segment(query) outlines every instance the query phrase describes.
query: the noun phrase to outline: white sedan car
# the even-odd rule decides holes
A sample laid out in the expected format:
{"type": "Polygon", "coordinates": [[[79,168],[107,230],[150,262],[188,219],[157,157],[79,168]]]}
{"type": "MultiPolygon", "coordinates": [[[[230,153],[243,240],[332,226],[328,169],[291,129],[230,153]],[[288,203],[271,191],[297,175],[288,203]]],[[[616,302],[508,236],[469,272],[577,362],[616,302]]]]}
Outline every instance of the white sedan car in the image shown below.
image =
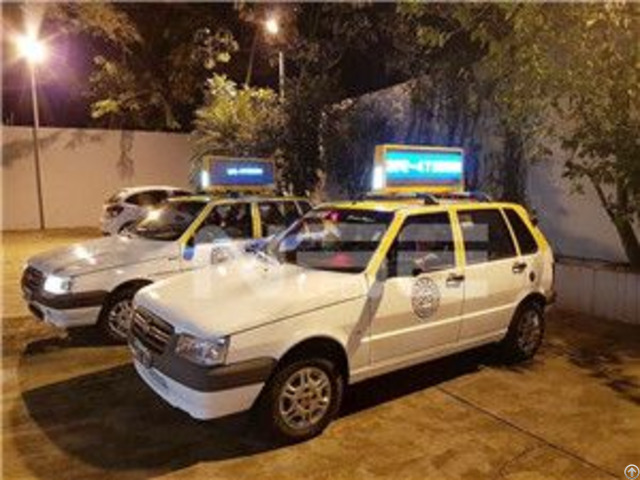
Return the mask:
{"type": "Polygon", "coordinates": [[[170,186],[141,186],[122,189],[108,199],[103,206],[103,212],[100,221],[101,232],[105,235],[110,235],[120,233],[129,229],[139,220],[143,218],[149,210],[158,206],[163,202],[170,198],[192,195],[192,193],[184,189],[170,186]]]}

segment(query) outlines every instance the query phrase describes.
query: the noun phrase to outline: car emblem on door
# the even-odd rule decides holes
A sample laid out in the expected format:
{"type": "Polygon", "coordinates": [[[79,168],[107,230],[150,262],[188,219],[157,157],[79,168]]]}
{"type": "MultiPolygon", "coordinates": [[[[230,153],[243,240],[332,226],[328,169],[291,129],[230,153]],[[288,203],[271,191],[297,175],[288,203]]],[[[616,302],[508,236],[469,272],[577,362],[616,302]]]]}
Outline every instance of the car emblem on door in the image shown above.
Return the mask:
{"type": "Polygon", "coordinates": [[[418,277],[415,281],[412,287],[411,296],[411,302],[414,313],[421,319],[426,319],[430,317],[438,310],[440,301],[440,295],[439,290],[435,282],[430,277],[418,277]]]}

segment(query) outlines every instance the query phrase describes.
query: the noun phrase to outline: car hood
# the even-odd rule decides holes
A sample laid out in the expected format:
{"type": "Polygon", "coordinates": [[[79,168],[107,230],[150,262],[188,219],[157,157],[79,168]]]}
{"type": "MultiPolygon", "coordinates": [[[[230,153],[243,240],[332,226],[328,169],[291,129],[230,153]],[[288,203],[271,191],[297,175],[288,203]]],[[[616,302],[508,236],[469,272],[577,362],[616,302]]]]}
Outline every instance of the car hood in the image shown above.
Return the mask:
{"type": "Polygon", "coordinates": [[[186,332],[204,338],[228,335],[353,299],[366,295],[367,282],[364,274],[341,273],[307,269],[293,265],[272,263],[247,254],[241,258],[195,271],[177,275],[139,290],[135,298],[136,307],[142,307],[173,325],[178,332],[186,332]]]}
{"type": "Polygon", "coordinates": [[[30,258],[28,264],[46,273],[55,273],[60,275],[75,276],[147,261],[178,253],[178,245],[174,242],[156,241],[142,238],[116,235],[88,241],[48,251],[30,258]]]}

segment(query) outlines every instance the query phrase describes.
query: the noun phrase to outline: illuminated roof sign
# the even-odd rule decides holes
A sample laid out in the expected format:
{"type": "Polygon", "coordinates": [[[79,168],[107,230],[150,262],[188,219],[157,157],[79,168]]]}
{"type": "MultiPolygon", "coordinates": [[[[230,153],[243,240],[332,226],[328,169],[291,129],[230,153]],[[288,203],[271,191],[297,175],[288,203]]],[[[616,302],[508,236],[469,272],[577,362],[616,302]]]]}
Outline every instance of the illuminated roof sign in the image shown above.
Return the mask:
{"type": "Polygon", "coordinates": [[[464,191],[464,153],[462,149],[457,148],[403,145],[381,145],[376,148],[376,157],[374,167],[373,190],[400,191],[427,191],[436,193],[443,192],[464,191]]]}
{"type": "Polygon", "coordinates": [[[207,156],[203,157],[203,169],[201,173],[201,188],[208,190],[262,190],[275,188],[275,167],[273,161],[267,159],[207,156]]]}

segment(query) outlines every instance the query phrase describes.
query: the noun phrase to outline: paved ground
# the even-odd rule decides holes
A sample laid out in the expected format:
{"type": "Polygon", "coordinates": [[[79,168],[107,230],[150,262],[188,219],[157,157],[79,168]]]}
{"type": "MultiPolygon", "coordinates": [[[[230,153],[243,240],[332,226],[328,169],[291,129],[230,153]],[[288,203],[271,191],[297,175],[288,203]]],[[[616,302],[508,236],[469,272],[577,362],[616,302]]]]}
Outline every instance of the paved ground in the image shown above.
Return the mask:
{"type": "Polygon", "coordinates": [[[482,349],[366,382],[350,390],[341,417],[321,437],[299,445],[286,447],[267,444],[253,434],[249,417],[242,415],[216,422],[197,422],[161,402],[134,374],[126,348],[102,345],[88,330],[68,336],[38,323],[23,310],[16,284],[25,258],[39,250],[94,234],[86,231],[39,234],[8,234],[4,236],[3,395],[3,478],[81,479],[92,478],[136,479],[141,478],[318,479],[322,478],[509,479],[591,479],[622,478],[626,464],[640,464],[640,329],[555,312],[549,319],[548,337],[536,361],[513,369],[496,364],[489,349],[482,349]]]}

